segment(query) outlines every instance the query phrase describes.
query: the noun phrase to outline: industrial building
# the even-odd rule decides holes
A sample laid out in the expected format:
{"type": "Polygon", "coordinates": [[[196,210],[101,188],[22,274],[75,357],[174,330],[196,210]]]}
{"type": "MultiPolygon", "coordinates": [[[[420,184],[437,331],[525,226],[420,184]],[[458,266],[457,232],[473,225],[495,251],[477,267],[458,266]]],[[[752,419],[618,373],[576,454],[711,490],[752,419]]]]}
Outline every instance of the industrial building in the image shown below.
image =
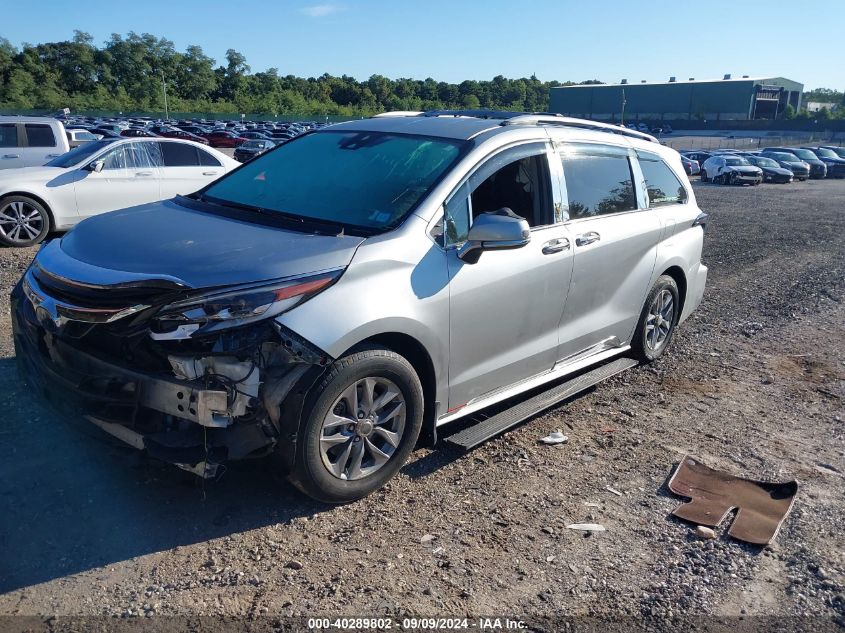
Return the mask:
{"type": "Polygon", "coordinates": [[[695,120],[702,121],[769,119],[783,118],[788,104],[796,110],[800,109],[803,84],[780,77],[755,77],[743,76],[737,79],[726,74],[722,80],[694,80],[679,81],[673,76],[667,82],[653,83],[649,82],[631,83],[624,79],[618,84],[595,84],[550,88],[550,111],[580,118],[620,122],[624,115],[624,122],[649,121],[695,120]]]}

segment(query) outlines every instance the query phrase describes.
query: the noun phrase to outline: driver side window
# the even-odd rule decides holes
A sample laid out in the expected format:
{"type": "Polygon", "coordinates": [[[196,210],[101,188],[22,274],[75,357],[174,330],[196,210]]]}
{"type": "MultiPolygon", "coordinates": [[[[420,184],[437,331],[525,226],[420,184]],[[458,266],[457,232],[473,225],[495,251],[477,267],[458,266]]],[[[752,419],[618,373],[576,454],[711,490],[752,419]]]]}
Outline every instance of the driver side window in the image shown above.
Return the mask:
{"type": "Polygon", "coordinates": [[[551,191],[549,170],[545,145],[541,143],[531,143],[499,153],[483,164],[455,193],[445,205],[443,245],[456,245],[465,242],[473,219],[483,213],[508,208],[528,221],[530,228],[553,223],[554,214],[551,191]]]}

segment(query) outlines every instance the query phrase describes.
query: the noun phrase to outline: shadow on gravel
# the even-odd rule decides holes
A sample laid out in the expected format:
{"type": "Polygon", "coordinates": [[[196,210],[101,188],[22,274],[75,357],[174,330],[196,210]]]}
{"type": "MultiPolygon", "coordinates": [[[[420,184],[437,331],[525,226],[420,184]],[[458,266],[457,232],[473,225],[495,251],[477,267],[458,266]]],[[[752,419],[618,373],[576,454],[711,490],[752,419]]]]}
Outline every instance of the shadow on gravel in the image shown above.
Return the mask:
{"type": "Polygon", "coordinates": [[[3,412],[0,425],[0,593],[139,556],[258,528],[325,511],[330,507],[311,501],[289,486],[271,459],[241,462],[231,467],[219,481],[206,483],[169,465],[150,460],[136,450],[125,447],[83,420],[68,420],[37,402],[20,384],[14,359],[0,359],[0,406],[3,412]]]}

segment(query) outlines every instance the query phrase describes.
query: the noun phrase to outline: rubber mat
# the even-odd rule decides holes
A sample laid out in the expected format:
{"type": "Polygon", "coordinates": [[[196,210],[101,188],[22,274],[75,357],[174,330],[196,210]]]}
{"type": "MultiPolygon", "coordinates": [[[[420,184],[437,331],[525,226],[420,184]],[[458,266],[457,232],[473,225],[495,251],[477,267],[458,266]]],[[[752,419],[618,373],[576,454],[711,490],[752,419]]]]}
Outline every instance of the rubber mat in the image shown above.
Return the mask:
{"type": "Polygon", "coordinates": [[[727,533],[735,539],[758,545],[766,545],[774,540],[784,520],[793,506],[798,489],[798,482],[772,483],[744,479],[710,468],[691,456],[684,456],[668,484],[670,490],[676,494],[692,499],[673,510],[672,515],[697,524],[712,527],[718,526],[733,509],[739,509],[736,516],[727,533]]]}

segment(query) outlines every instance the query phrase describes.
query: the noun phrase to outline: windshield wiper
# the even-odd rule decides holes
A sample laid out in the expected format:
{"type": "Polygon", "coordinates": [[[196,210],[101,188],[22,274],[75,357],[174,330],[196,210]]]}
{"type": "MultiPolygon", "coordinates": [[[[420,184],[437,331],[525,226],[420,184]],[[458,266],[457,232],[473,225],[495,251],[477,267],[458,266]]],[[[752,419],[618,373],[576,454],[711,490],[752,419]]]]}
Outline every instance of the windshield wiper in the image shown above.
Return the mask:
{"type": "Polygon", "coordinates": [[[207,196],[201,193],[194,193],[186,197],[208,204],[253,212],[266,217],[277,217],[288,222],[295,223],[303,227],[308,226],[313,232],[328,235],[342,235],[347,231],[364,234],[365,236],[376,234],[377,230],[366,227],[327,220],[306,217],[277,210],[270,210],[253,205],[207,196]]]}

